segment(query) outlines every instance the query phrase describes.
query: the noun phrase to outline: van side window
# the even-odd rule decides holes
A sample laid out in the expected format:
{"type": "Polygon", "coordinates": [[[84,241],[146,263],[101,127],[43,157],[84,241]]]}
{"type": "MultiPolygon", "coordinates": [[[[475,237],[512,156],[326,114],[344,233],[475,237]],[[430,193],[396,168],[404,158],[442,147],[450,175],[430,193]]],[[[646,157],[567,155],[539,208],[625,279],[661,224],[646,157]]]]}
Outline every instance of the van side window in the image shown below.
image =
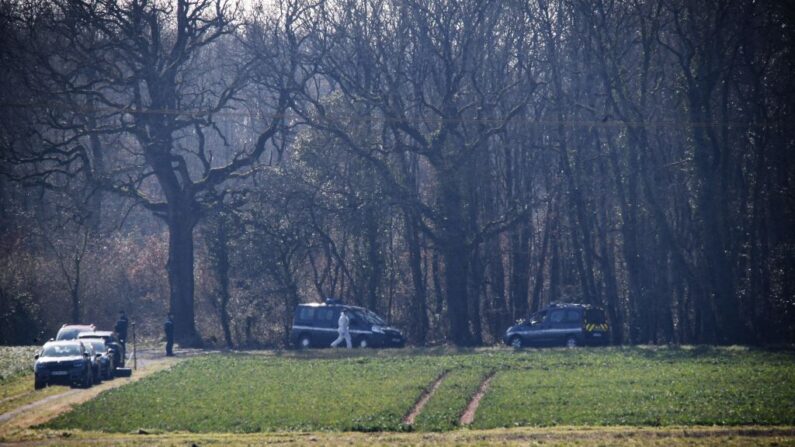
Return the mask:
{"type": "Polygon", "coordinates": [[[329,322],[333,320],[335,313],[333,309],[325,308],[319,308],[316,315],[317,321],[322,322],[329,322]]]}
{"type": "Polygon", "coordinates": [[[314,319],[314,315],[316,309],[312,307],[303,307],[300,309],[299,316],[299,320],[306,321],[310,321],[314,319]]]}
{"type": "Polygon", "coordinates": [[[564,319],[564,311],[562,310],[554,310],[550,312],[549,317],[550,322],[555,323],[559,323],[563,321],[564,319]]]}
{"type": "Polygon", "coordinates": [[[574,309],[567,309],[565,315],[564,322],[569,323],[579,323],[580,321],[580,317],[581,315],[580,310],[574,309]]]}

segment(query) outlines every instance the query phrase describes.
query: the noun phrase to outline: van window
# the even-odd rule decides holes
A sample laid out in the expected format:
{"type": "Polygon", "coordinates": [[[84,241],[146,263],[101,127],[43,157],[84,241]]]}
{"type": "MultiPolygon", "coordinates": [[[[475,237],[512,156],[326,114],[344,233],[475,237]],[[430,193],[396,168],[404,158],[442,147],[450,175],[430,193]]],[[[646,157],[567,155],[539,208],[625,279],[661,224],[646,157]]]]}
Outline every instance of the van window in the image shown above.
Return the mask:
{"type": "Polygon", "coordinates": [[[536,325],[541,323],[545,321],[547,315],[547,311],[541,311],[531,315],[530,320],[530,324],[532,325],[536,325]]]}
{"type": "Polygon", "coordinates": [[[549,319],[551,323],[559,323],[563,321],[564,319],[564,310],[552,310],[549,315],[549,319]]]}
{"type": "Polygon", "coordinates": [[[314,319],[315,312],[316,308],[312,307],[301,307],[298,315],[298,319],[302,321],[310,321],[314,319]]]}
{"type": "Polygon", "coordinates": [[[318,308],[317,310],[316,317],[317,321],[322,323],[326,323],[330,322],[334,320],[335,313],[333,309],[327,308],[318,308]]]}
{"type": "Polygon", "coordinates": [[[567,309],[565,315],[564,322],[569,323],[579,323],[580,321],[581,315],[581,311],[578,309],[567,309]]]}

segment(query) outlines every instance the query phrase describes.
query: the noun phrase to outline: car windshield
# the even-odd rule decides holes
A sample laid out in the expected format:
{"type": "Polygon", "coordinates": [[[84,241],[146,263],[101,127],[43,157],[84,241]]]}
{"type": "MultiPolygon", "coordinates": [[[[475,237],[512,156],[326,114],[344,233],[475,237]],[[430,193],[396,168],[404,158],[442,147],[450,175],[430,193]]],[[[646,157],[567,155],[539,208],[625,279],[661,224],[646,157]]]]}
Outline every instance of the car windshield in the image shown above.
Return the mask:
{"type": "Polygon", "coordinates": [[[546,311],[542,311],[531,315],[529,319],[530,324],[538,324],[544,321],[544,320],[546,316],[546,311]]]}
{"type": "Polygon", "coordinates": [[[387,324],[383,319],[373,312],[366,309],[353,309],[353,314],[359,318],[371,324],[382,326],[386,326],[387,324]]]}
{"type": "Polygon", "coordinates": [[[79,345],[75,344],[69,344],[67,345],[58,345],[46,346],[43,350],[41,356],[44,357],[65,357],[80,356],[81,354],[79,345]]]}

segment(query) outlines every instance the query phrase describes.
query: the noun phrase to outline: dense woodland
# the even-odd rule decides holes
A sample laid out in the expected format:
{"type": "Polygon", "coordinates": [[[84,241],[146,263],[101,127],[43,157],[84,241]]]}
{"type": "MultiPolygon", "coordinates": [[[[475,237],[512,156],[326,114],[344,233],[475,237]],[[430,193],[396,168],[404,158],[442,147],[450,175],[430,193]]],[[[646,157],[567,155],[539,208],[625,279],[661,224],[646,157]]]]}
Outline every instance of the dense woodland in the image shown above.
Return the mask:
{"type": "Polygon", "coordinates": [[[405,331],[413,345],[448,343],[463,346],[497,343],[507,326],[551,302],[579,302],[603,306],[611,320],[613,343],[772,344],[795,342],[795,20],[793,2],[741,0],[272,0],[257,4],[219,0],[0,0],[0,344],[26,344],[47,339],[64,322],[93,322],[110,328],[119,309],[127,309],[141,338],[160,337],[165,313],[174,312],[178,343],[242,348],[284,346],[295,304],[332,297],[371,308],[405,331]]]}

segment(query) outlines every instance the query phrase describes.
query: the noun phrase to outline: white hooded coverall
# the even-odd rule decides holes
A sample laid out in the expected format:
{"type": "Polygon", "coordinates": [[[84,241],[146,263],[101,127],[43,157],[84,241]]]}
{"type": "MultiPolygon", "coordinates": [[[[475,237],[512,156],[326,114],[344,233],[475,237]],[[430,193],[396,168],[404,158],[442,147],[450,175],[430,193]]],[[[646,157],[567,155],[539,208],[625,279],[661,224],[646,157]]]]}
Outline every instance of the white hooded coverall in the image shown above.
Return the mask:
{"type": "Polygon", "coordinates": [[[350,349],[352,348],[351,337],[350,338],[349,325],[350,321],[345,311],[341,311],[338,323],[338,338],[331,343],[331,347],[337,347],[342,341],[344,339],[346,343],[347,348],[350,349]]]}

